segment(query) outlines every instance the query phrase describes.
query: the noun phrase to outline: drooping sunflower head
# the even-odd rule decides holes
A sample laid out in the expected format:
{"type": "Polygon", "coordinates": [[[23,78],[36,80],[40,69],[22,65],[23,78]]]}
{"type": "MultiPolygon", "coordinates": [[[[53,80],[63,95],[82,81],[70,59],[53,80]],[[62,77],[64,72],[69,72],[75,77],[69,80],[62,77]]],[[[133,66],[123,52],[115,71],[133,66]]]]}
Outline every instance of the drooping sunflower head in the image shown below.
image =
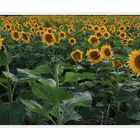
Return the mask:
{"type": "Polygon", "coordinates": [[[13,40],[18,41],[20,40],[21,36],[19,32],[17,31],[11,31],[11,36],[13,40]]]}
{"type": "Polygon", "coordinates": [[[97,45],[95,46],[99,45],[100,42],[98,38],[94,35],[90,35],[89,39],[88,37],[88,42],[93,45],[97,45]]]}
{"type": "Polygon", "coordinates": [[[135,50],[133,51],[129,54],[128,62],[127,62],[129,67],[132,71],[132,72],[136,74],[138,78],[140,75],[140,50],[135,50]]]}
{"type": "Polygon", "coordinates": [[[101,52],[103,56],[103,58],[108,59],[106,60],[110,60],[112,58],[113,54],[113,52],[111,46],[106,44],[107,45],[103,45],[101,48],[101,52]]]}
{"type": "Polygon", "coordinates": [[[0,50],[2,47],[4,38],[1,38],[0,36],[0,50]]]}
{"type": "Polygon", "coordinates": [[[68,44],[75,45],[76,43],[76,39],[74,38],[69,38],[68,42],[70,43],[68,44]]]}
{"type": "Polygon", "coordinates": [[[102,55],[99,50],[98,48],[94,49],[89,49],[86,54],[86,55],[88,59],[91,63],[99,63],[102,59],[102,55]]]}
{"type": "Polygon", "coordinates": [[[50,47],[48,46],[53,46],[55,42],[55,38],[53,34],[51,33],[45,32],[42,36],[43,41],[46,45],[46,46],[50,47]]]}
{"type": "Polygon", "coordinates": [[[25,43],[29,43],[30,39],[28,34],[24,32],[21,33],[22,39],[25,43]]]}
{"type": "Polygon", "coordinates": [[[71,52],[71,58],[76,62],[81,62],[82,61],[83,51],[76,49],[75,51],[71,52]]]}

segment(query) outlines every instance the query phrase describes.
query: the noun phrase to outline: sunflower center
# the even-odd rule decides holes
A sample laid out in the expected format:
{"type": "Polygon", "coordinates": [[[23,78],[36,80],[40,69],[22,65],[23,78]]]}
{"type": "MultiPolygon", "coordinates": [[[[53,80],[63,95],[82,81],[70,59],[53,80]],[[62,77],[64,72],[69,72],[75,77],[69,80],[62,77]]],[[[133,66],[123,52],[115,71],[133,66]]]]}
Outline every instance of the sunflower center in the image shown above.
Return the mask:
{"type": "Polygon", "coordinates": [[[138,55],[135,59],[135,64],[138,69],[140,69],[140,55],[138,55]]]}
{"type": "Polygon", "coordinates": [[[47,31],[50,33],[53,31],[50,29],[47,31]]]}
{"type": "Polygon", "coordinates": [[[96,60],[100,57],[100,54],[97,52],[91,52],[90,55],[90,57],[96,60]]]}
{"type": "Polygon", "coordinates": [[[74,39],[71,39],[70,42],[73,43],[74,43],[74,39]]]}
{"type": "Polygon", "coordinates": [[[104,50],[104,52],[106,56],[110,56],[111,54],[110,50],[108,48],[104,50]]]}
{"type": "Polygon", "coordinates": [[[64,33],[61,33],[61,37],[64,37],[64,33]]]}
{"type": "Polygon", "coordinates": [[[18,32],[14,32],[14,36],[15,38],[19,38],[18,32]]]}
{"type": "Polygon", "coordinates": [[[97,33],[97,36],[100,37],[101,37],[101,33],[97,33]]]}
{"type": "Polygon", "coordinates": [[[95,30],[98,30],[98,27],[95,27],[95,30]]]}
{"type": "Polygon", "coordinates": [[[46,41],[48,42],[52,42],[53,38],[52,35],[48,34],[45,36],[46,41]]]}
{"type": "Polygon", "coordinates": [[[76,59],[80,59],[80,54],[81,53],[77,52],[75,53],[74,53],[73,57],[76,59]]]}
{"type": "Polygon", "coordinates": [[[104,36],[107,37],[109,36],[108,33],[105,33],[104,36]]]}
{"type": "Polygon", "coordinates": [[[91,39],[92,44],[93,43],[97,42],[97,38],[93,37],[91,39]]]}
{"type": "Polygon", "coordinates": [[[122,32],[121,37],[124,37],[126,35],[123,33],[122,32]]]}
{"type": "Polygon", "coordinates": [[[22,35],[23,39],[28,40],[28,38],[26,34],[24,32],[22,35]]]}

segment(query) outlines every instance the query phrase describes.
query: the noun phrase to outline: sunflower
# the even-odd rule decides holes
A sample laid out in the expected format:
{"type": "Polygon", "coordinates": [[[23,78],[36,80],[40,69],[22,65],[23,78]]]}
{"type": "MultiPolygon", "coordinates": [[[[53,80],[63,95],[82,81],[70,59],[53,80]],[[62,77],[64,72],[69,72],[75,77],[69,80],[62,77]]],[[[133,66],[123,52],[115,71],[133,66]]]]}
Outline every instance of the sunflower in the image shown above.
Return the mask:
{"type": "Polygon", "coordinates": [[[100,26],[97,25],[93,26],[93,30],[96,31],[100,30],[99,29],[99,27],[100,26]]]}
{"type": "Polygon", "coordinates": [[[93,45],[98,45],[100,42],[98,38],[94,35],[90,35],[89,39],[88,37],[88,42],[93,45]]]}
{"type": "Polygon", "coordinates": [[[112,66],[115,68],[121,68],[122,66],[122,65],[119,60],[116,60],[112,61],[112,66]]]}
{"type": "Polygon", "coordinates": [[[68,28],[68,34],[74,34],[75,30],[74,28],[68,28]]]}
{"type": "Polygon", "coordinates": [[[126,32],[120,32],[119,37],[123,39],[124,38],[126,37],[126,32]]]}
{"type": "Polygon", "coordinates": [[[106,31],[107,30],[106,26],[101,26],[100,29],[102,33],[106,31]]]}
{"type": "Polygon", "coordinates": [[[102,59],[102,55],[99,50],[98,48],[94,49],[89,49],[86,54],[87,57],[90,62],[95,63],[99,63],[102,59]]]}
{"type": "Polygon", "coordinates": [[[66,33],[62,31],[60,32],[59,33],[59,38],[61,39],[65,39],[66,37],[66,33]]]}
{"type": "Polygon", "coordinates": [[[19,41],[21,37],[20,33],[17,31],[12,31],[11,34],[12,39],[16,41],[19,41]]]}
{"type": "Polygon", "coordinates": [[[0,36],[0,50],[2,47],[4,38],[1,38],[0,36]]]}
{"type": "Polygon", "coordinates": [[[23,32],[21,34],[22,40],[26,43],[27,43],[31,40],[30,39],[27,33],[23,32]]]}
{"type": "Polygon", "coordinates": [[[4,25],[2,29],[5,33],[7,31],[7,27],[5,26],[4,25]]]}
{"type": "Polygon", "coordinates": [[[113,55],[113,52],[111,46],[106,44],[107,45],[103,45],[101,48],[101,52],[104,58],[108,60],[110,60],[113,55]]]}
{"type": "Polygon", "coordinates": [[[76,43],[76,39],[74,38],[69,38],[68,42],[72,45],[75,45],[76,43]]]}
{"type": "Polygon", "coordinates": [[[101,38],[102,37],[102,33],[100,31],[96,31],[98,32],[95,32],[95,35],[98,37],[96,38],[101,38]]]}
{"type": "Polygon", "coordinates": [[[127,46],[128,44],[127,39],[123,39],[121,42],[122,44],[127,46]]]}
{"type": "Polygon", "coordinates": [[[76,62],[81,62],[82,61],[83,51],[76,49],[75,51],[71,52],[71,58],[76,62]]]}
{"type": "Polygon", "coordinates": [[[131,38],[127,39],[127,41],[129,46],[133,46],[134,43],[134,39],[131,38]]]}
{"type": "Polygon", "coordinates": [[[132,54],[129,54],[128,62],[127,62],[129,67],[132,71],[132,72],[136,74],[138,78],[140,75],[140,50],[135,50],[130,53],[132,54]]]}
{"type": "Polygon", "coordinates": [[[103,35],[104,39],[106,39],[110,38],[110,33],[108,32],[104,32],[103,35]]]}
{"type": "Polygon", "coordinates": [[[55,41],[55,38],[53,34],[51,33],[45,32],[42,37],[43,41],[46,45],[47,46],[53,46],[55,41]]]}

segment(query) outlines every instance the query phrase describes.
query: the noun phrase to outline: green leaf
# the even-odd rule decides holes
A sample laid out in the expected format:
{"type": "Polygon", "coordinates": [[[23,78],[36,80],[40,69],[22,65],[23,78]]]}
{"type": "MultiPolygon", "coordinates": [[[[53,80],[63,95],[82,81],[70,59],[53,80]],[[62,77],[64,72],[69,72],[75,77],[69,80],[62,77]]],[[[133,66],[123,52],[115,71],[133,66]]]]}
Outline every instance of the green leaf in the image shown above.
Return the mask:
{"type": "Polygon", "coordinates": [[[25,105],[29,110],[32,110],[38,108],[42,108],[42,106],[35,101],[33,100],[28,100],[20,99],[21,103],[25,105]]]}
{"type": "Polygon", "coordinates": [[[92,98],[91,94],[87,91],[83,92],[74,93],[74,97],[71,99],[65,100],[64,103],[67,104],[73,105],[76,106],[90,107],[92,103],[92,98]]]}
{"type": "MultiPolygon", "coordinates": [[[[59,112],[60,112],[59,116],[60,114],[59,118],[62,125],[63,125],[70,121],[79,121],[81,118],[80,114],[78,113],[74,110],[74,106],[73,106],[70,104],[65,103],[61,103],[60,107],[59,105],[59,112]]],[[[50,112],[50,114],[56,118],[58,118],[58,110],[56,106],[54,106],[50,112]]]]}
{"type": "Polygon", "coordinates": [[[80,121],[81,118],[82,120],[82,118],[79,113],[76,112],[73,107],[69,104],[63,104],[61,108],[62,108],[63,116],[62,124],[65,124],[70,121],[80,121]]]}
{"type": "Polygon", "coordinates": [[[12,81],[17,82],[18,82],[18,77],[17,77],[12,73],[4,71],[3,72],[3,73],[6,77],[11,79],[12,81]]]}
{"type": "Polygon", "coordinates": [[[52,72],[52,69],[46,64],[42,64],[44,65],[40,65],[36,67],[36,68],[31,71],[32,74],[37,75],[44,74],[48,74],[52,72]]]}
{"type": "Polygon", "coordinates": [[[66,91],[60,88],[58,88],[49,81],[51,80],[46,80],[42,79],[42,81],[40,78],[39,82],[40,80],[40,83],[38,83],[34,81],[35,82],[30,82],[30,85],[33,92],[36,96],[38,96],[42,97],[47,100],[51,103],[54,104],[58,104],[64,100],[68,99],[73,97],[71,92],[66,91]]]}
{"type": "Polygon", "coordinates": [[[67,72],[65,76],[65,78],[64,82],[75,82],[80,80],[87,79],[94,80],[96,78],[96,74],[88,73],[80,73],[76,72],[78,73],[71,72],[67,72]]]}
{"type": "Polygon", "coordinates": [[[27,69],[23,69],[17,68],[17,70],[18,72],[26,75],[28,77],[26,78],[33,79],[38,79],[38,77],[32,74],[31,71],[32,70],[27,69]]]}
{"type": "Polygon", "coordinates": [[[42,90],[42,85],[38,84],[40,83],[33,82],[29,82],[30,88],[31,86],[32,91],[36,97],[37,96],[44,98],[45,100],[46,98],[46,97],[42,91],[43,89],[42,90]]]}

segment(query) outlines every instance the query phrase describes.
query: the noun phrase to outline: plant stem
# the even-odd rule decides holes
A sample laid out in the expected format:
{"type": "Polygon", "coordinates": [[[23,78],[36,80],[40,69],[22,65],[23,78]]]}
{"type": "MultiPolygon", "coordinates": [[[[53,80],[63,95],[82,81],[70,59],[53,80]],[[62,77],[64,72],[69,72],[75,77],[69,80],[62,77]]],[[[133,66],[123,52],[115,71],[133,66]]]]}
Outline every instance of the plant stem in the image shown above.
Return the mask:
{"type": "MultiPolygon", "coordinates": [[[[57,64],[55,67],[55,77],[56,83],[56,87],[59,88],[59,70],[60,64],[57,64]]],[[[60,108],[60,104],[59,102],[56,106],[57,118],[57,125],[61,125],[61,119],[60,108]]]]}
{"type": "Polygon", "coordinates": [[[59,64],[54,67],[56,67],[55,70],[55,77],[56,83],[56,87],[59,88],[59,64]]]}
{"type": "MultiPolygon", "coordinates": [[[[8,84],[8,95],[9,103],[11,104],[13,101],[12,89],[11,85],[11,81],[9,77],[7,78],[8,84]]],[[[9,72],[9,65],[6,65],[6,71],[9,72]]]]}
{"type": "MultiPolygon", "coordinates": [[[[8,88],[8,98],[10,105],[13,101],[12,88],[11,81],[9,77],[7,78],[8,88]]],[[[10,71],[9,65],[7,63],[5,66],[6,71],[9,73],[10,71]]],[[[7,55],[7,50],[5,46],[5,52],[7,55]]]]}
{"type": "Polygon", "coordinates": [[[110,104],[108,104],[107,113],[106,111],[106,116],[105,125],[107,123],[108,117],[109,116],[110,104]]]}
{"type": "MultiPolygon", "coordinates": [[[[75,72],[77,75],[78,69],[78,63],[76,61],[75,68],[75,72]]],[[[79,87],[78,86],[78,81],[76,81],[75,84],[75,88],[79,87]]]]}

